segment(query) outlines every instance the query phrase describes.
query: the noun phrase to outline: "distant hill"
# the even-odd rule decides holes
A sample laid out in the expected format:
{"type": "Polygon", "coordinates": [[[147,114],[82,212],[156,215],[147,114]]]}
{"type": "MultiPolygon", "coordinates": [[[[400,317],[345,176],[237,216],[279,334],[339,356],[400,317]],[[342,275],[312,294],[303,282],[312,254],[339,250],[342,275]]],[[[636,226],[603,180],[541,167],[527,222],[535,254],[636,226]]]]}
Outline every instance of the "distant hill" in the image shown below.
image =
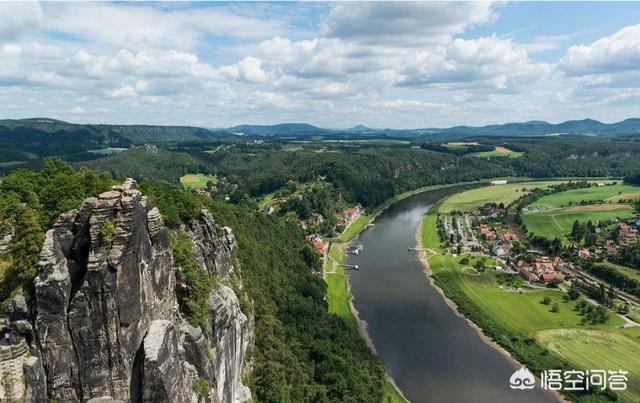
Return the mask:
{"type": "Polygon", "coordinates": [[[510,123],[477,127],[463,126],[454,127],[442,130],[439,134],[446,136],[448,135],[453,136],[457,135],[470,136],[489,136],[493,135],[508,136],[527,136],[557,134],[572,134],[612,136],[628,134],[640,134],[640,119],[633,118],[620,122],[608,124],[591,119],[577,120],[568,121],[557,124],[553,124],[542,121],[532,121],[521,123],[510,123]]]}
{"type": "Polygon", "coordinates": [[[292,136],[328,134],[333,130],[320,128],[306,123],[280,123],[282,124],[270,125],[241,125],[228,128],[227,131],[236,134],[270,136],[292,136]]]}
{"type": "Polygon", "coordinates": [[[531,136],[565,134],[600,135],[609,136],[632,134],[640,134],[640,119],[632,118],[617,123],[607,124],[591,119],[575,120],[554,124],[538,120],[481,126],[459,126],[448,128],[382,129],[374,129],[360,124],[348,129],[329,129],[317,127],[306,123],[286,123],[266,126],[256,125],[239,125],[226,130],[232,133],[237,134],[280,137],[295,136],[326,135],[351,135],[401,137],[423,137],[431,139],[457,138],[477,136],[531,136]]]}
{"type": "Polygon", "coordinates": [[[107,125],[75,124],[48,118],[33,118],[16,120],[0,120],[0,163],[20,162],[26,163],[48,156],[60,156],[71,161],[92,159],[98,156],[86,152],[90,150],[112,147],[126,148],[132,145],[151,142],[202,140],[229,135],[225,132],[216,132],[198,127],[176,126],[128,125],[107,125]]]}

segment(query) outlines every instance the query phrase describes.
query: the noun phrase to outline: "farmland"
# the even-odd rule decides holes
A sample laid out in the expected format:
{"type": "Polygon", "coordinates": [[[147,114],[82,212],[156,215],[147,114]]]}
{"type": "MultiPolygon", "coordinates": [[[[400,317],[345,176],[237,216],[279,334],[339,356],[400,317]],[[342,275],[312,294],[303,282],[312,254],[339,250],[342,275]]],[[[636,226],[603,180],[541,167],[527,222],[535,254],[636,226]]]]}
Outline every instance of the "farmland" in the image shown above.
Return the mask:
{"type": "Polygon", "coordinates": [[[521,157],[524,153],[514,151],[504,147],[498,146],[492,151],[486,151],[470,154],[470,156],[481,158],[493,158],[498,157],[517,158],[521,157]]]}
{"type": "Polygon", "coordinates": [[[587,188],[575,189],[546,196],[540,199],[530,207],[539,209],[544,208],[555,208],[579,204],[583,202],[590,203],[598,201],[609,202],[617,202],[620,200],[640,199],[640,187],[632,186],[618,183],[605,186],[594,186],[587,188]]]}
{"type": "Polygon", "coordinates": [[[522,218],[528,229],[531,233],[550,239],[559,238],[566,240],[571,231],[574,221],[585,223],[590,220],[595,223],[617,219],[626,219],[634,216],[634,210],[632,206],[624,204],[607,204],[603,205],[599,205],[577,206],[536,212],[523,214],[522,218]]]}
{"type": "Polygon", "coordinates": [[[578,301],[564,298],[564,291],[544,288],[530,288],[522,285],[519,278],[505,281],[505,276],[491,269],[483,271],[465,270],[468,265],[473,267],[479,257],[470,257],[469,265],[462,264],[463,255],[458,257],[442,253],[437,232],[437,215],[431,212],[423,220],[422,245],[435,253],[428,260],[435,282],[458,305],[458,309],[484,329],[488,336],[498,340],[525,363],[538,364],[549,357],[548,353],[536,353],[536,344],[543,347],[576,369],[621,369],[629,371],[629,389],[619,393],[625,401],[637,401],[640,396],[640,328],[620,328],[625,320],[611,312],[605,324],[589,325],[580,324],[582,317],[576,308],[578,301]],[[512,341],[518,335],[532,337],[536,343],[523,346],[506,340],[510,337],[512,341]],[[548,304],[540,303],[545,296],[560,307],[558,312],[552,312],[548,304]],[[519,286],[518,292],[512,289],[519,286]]]}
{"type": "Polygon", "coordinates": [[[537,336],[538,340],[550,350],[578,368],[595,369],[624,370],[629,372],[628,390],[619,392],[623,397],[630,401],[637,401],[640,394],[640,328],[635,327],[621,330],[617,329],[598,330],[568,329],[549,330],[540,332],[537,336]]]}
{"type": "Polygon", "coordinates": [[[504,185],[483,187],[455,194],[445,199],[439,211],[444,212],[450,212],[455,210],[462,211],[469,211],[481,207],[485,204],[491,202],[508,204],[516,200],[524,194],[523,188],[545,188],[551,185],[565,182],[567,181],[537,181],[535,182],[509,183],[504,185]]]}
{"type": "Polygon", "coordinates": [[[116,154],[127,150],[127,148],[114,147],[110,147],[108,148],[96,149],[92,150],[88,150],[88,153],[99,155],[104,155],[104,156],[116,154]]]}
{"type": "Polygon", "coordinates": [[[217,178],[216,176],[200,174],[188,174],[181,177],[180,181],[183,186],[188,189],[198,189],[205,188],[208,182],[217,183],[217,178]]]}

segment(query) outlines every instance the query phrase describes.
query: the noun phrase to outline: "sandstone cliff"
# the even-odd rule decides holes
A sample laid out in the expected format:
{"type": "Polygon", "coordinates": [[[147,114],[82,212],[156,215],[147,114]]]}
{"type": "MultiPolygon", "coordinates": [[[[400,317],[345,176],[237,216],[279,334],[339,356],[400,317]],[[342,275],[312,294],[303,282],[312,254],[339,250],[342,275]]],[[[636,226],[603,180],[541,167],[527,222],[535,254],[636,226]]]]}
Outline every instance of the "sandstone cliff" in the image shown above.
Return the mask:
{"type": "MultiPolygon", "coordinates": [[[[252,396],[241,382],[246,352],[253,341],[253,320],[241,312],[238,298],[232,289],[224,285],[211,294],[211,328],[202,330],[189,325],[180,314],[175,294],[176,270],[166,229],[159,213],[137,189],[134,181],[129,180],[96,198],[89,198],[76,210],[61,215],[52,229],[47,232],[35,285],[35,300],[10,313],[13,331],[22,335],[30,345],[31,357],[24,365],[27,400],[38,401],[45,398],[76,401],[103,400],[170,402],[193,402],[197,401],[232,402],[249,400],[252,396]],[[211,387],[209,397],[198,395],[193,389],[197,378],[203,378],[211,387]]],[[[203,211],[202,217],[185,228],[193,242],[194,256],[202,269],[230,283],[239,284],[239,270],[233,265],[233,252],[237,247],[231,229],[217,226],[208,211],[203,211]]]]}

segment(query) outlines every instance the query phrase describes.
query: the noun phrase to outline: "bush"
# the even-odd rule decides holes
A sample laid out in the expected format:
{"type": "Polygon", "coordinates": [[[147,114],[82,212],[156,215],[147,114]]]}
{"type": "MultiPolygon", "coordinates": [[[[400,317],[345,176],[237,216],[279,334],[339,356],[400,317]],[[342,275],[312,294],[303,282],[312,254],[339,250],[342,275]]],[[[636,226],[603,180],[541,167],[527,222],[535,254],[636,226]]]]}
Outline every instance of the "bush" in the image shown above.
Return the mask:
{"type": "Polygon", "coordinates": [[[548,305],[552,302],[552,300],[549,296],[545,296],[542,301],[543,304],[548,305]]]}
{"type": "Polygon", "coordinates": [[[558,303],[554,303],[552,306],[551,311],[552,312],[556,313],[559,312],[560,309],[558,303]]]}
{"type": "Polygon", "coordinates": [[[204,397],[208,397],[210,393],[210,387],[209,383],[206,379],[202,377],[198,377],[194,382],[193,386],[193,390],[200,396],[204,397]]]}
{"type": "Polygon", "coordinates": [[[108,219],[106,219],[100,230],[100,235],[102,240],[108,243],[111,243],[115,237],[117,228],[115,224],[112,220],[108,219]]]}

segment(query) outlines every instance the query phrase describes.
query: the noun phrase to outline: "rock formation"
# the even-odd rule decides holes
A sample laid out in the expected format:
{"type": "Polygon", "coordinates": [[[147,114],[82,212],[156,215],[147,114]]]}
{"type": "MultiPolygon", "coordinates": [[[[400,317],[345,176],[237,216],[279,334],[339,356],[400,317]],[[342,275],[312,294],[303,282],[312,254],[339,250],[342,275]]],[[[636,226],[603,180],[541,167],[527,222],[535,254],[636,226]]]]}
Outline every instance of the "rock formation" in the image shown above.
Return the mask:
{"type": "MultiPolygon", "coordinates": [[[[25,322],[16,321],[16,330],[31,344],[31,357],[24,364],[28,400],[38,400],[42,397],[68,401],[111,401],[193,402],[204,399],[215,402],[249,401],[250,394],[240,381],[246,352],[253,340],[253,321],[241,311],[237,296],[231,288],[222,286],[211,295],[211,329],[200,330],[186,323],[179,311],[175,293],[176,282],[174,262],[166,229],[160,214],[136,188],[135,180],[127,180],[122,186],[116,186],[95,198],[89,198],[76,210],[61,215],[52,229],[47,232],[35,285],[35,299],[25,322]],[[210,397],[197,396],[193,386],[199,376],[211,385],[210,397]]],[[[238,271],[233,264],[233,252],[237,248],[231,229],[217,227],[208,211],[203,211],[202,217],[188,226],[194,246],[194,256],[201,267],[223,279],[233,275],[238,280],[238,271]]]]}

